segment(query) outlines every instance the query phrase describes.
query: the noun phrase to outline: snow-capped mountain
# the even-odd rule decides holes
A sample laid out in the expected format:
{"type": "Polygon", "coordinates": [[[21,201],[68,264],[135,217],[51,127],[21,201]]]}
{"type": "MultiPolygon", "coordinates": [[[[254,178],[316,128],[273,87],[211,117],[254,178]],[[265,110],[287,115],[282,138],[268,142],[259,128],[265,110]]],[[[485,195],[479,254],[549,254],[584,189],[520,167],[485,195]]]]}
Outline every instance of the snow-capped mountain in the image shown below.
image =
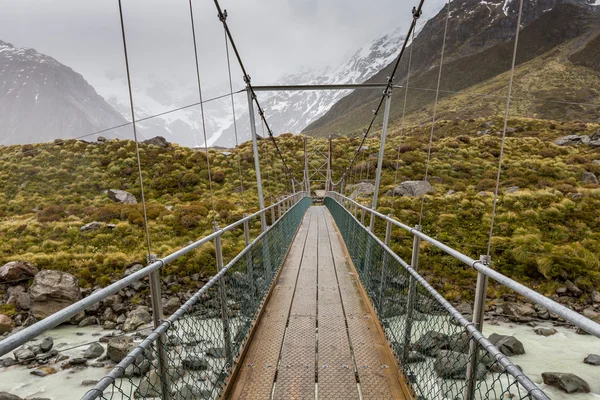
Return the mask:
{"type": "MultiPolygon", "coordinates": [[[[86,140],[93,140],[96,135],[89,135],[99,130],[126,123],[125,119],[103,100],[81,75],[50,57],[31,49],[16,48],[10,44],[0,41],[0,144],[20,144],[50,141],[59,138],[69,138],[85,136],[86,140]]],[[[126,137],[126,127],[112,132],[113,137],[126,137]]]]}
{"type": "MultiPolygon", "coordinates": [[[[368,79],[391,62],[397,56],[401,43],[405,39],[400,28],[365,45],[348,58],[337,65],[318,70],[310,69],[303,69],[295,73],[285,75],[275,82],[276,85],[317,84],[336,84],[361,83],[368,79]]],[[[335,91],[276,92],[268,93],[262,92],[257,94],[259,100],[264,109],[267,120],[275,135],[289,132],[294,133],[299,133],[309,124],[327,112],[332,105],[351,91],[348,90],[335,91]]],[[[248,118],[247,108],[245,104],[238,114],[237,123],[239,142],[251,139],[248,118]]],[[[233,128],[231,125],[219,135],[212,135],[209,140],[209,145],[232,147],[235,143],[233,128]]],[[[259,126],[258,134],[262,133],[259,126]]]]}

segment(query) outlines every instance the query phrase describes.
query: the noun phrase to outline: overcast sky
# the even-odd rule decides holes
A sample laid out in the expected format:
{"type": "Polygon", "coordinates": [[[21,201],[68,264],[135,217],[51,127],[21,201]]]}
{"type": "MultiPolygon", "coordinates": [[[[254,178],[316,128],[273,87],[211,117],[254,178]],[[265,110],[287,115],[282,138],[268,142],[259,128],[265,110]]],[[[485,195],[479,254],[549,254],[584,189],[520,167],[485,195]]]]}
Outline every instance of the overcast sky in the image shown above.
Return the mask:
{"type": "MultiPolygon", "coordinates": [[[[294,72],[302,66],[319,67],[335,64],[367,42],[399,27],[407,27],[410,20],[410,10],[417,1],[401,0],[221,0],[221,6],[229,12],[228,22],[254,84],[269,84],[286,72],[294,72]]],[[[123,73],[124,65],[117,0],[0,0],[0,39],[19,47],[32,47],[53,57],[76,70],[93,82],[93,76],[110,72],[123,73]]],[[[153,74],[159,78],[195,81],[195,73],[188,0],[123,0],[124,15],[132,72],[135,77],[153,74]]],[[[204,84],[210,87],[227,81],[223,31],[212,0],[193,0],[194,14],[199,48],[201,73],[204,84]]],[[[426,3],[429,11],[440,7],[444,0],[431,0],[426,3]]],[[[240,70],[234,70],[234,75],[241,86],[240,70]]]]}

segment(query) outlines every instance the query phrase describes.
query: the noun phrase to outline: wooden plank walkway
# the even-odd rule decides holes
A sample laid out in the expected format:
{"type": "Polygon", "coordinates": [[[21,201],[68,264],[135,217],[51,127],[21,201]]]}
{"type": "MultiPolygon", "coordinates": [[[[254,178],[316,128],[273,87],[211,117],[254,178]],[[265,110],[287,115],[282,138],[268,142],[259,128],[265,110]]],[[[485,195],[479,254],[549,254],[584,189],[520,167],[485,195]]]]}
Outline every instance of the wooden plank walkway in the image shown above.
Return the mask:
{"type": "Polygon", "coordinates": [[[354,269],[347,256],[343,242],[327,209],[315,206],[308,210],[293,243],[255,333],[254,337],[240,366],[240,371],[230,392],[233,399],[405,399],[391,352],[368,305],[354,269]]]}

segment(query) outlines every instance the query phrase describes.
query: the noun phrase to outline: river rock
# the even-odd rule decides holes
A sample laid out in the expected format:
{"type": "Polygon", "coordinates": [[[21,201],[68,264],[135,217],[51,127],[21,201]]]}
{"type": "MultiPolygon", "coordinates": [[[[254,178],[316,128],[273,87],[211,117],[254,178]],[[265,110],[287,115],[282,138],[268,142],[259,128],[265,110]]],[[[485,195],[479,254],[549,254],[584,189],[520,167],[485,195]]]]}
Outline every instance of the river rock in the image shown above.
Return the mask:
{"type": "Polygon", "coordinates": [[[589,354],[584,360],[584,363],[596,366],[600,366],[600,355],[593,354],[589,354]]]}
{"type": "Polygon", "coordinates": [[[594,321],[595,322],[600,323],[600,313],[595,311],[594,309],[590,307],[583,310],[582,314],[586,317],[594,321]]]}
{"type": "Polygon", "coordinates": [[[469,347],[470,337],[467,332],[462,332],[449,336],[448,341],[448,349],[454,352],[468,353],[469,347]]]}
{"type": "Polygon", "coordinates": [[[12,304],[16,305],[17,309],[22,310],[29,310],[31,305],[31,299],[25,288],[19,285],[17,286],[8,287],[7,291],[8,297],[7,304],[12,304]]]}
{"type": "Polygon", "coordinates": [[[540,328],[535,328],[534,331],[537,335],[546,336],[551,336],[559,332],[556,329],[552,328],[538,327],[540,328]]]}
{"type": "MultiPolygon", "coordinates": [[[[140,398],[162,397],[161,391],[162,385],[159,373],[156,369],[152,369],[146,376],[142,378],[138,387],[134,393],[134,397],[140,398]]],[[[176,379],[177,376],[182,376],[184,372],[174,368],[169,368],[167,374],[171,377],[176,379]]]]}
{"type": "Polygon", "coordinates": [[[83,357],[87,359],[95,359],[100,357],[104,352],[104,347],[98,343],[93,343],[83,352],[83,357]]]}
{"type": "Polygon", "coordinates": [[[22,280],[32,278],[39,272],[37,268],[31,263],[24,261],[12,261],[0,267],[0,282],[7,282],[11,281],[22,280]]]}
{"type": "Polygon", "coordinates": [[[184,359],[182,364],[185,369],[196,371],[201,370],[206,370],[209,368],[209,364],[207,359],[194,356],[187,357],[189,358],[184,359]]]}
{"type": "Polygon", "coordinates": [[[87,327],[93,325],[97,325],[98,323],[98,319],[95,317],[91,316],[83,319],[78,325],[79,328],[87,327]]]}
{"type": "Polygon", "coordinates": [[[433,331],[428,331],[415,342],[413,346],[412,350],[419,352],[432,357],[436,356],[439,350],[448,348],[450,339],[449,339],[448,335],[441,333],[433,331]]]}
{"type": "Polygon", "coordinates": [[[13,354],[16,360],[18,361],[22,361],[31,360],[35,358],[35,354],[31,349],[22,347],[14,351],[13,354]]]}
{"type": "Polygon", "coordinates": [[[134,195],[126,191],[115,189],[110,189],[107,193],[108,196],[112,201],[117,202],[123,204],[137,204],[137,201],[134,195]]]}
{"type": "Polygon", "coordinates": [[[574,296],[579,297],[584,292],[579,288],[574,284],[574,283],[569,280],[568,279],[565,283],[566,289],[574,296]]]}
{"type": "Polygon", "coordinates": [[[428,193],[435,193],[434,189],[428,181],[404,181],[393,190],[394,195],[400,196],[419,197],[424,195],[428,193]]]}
{"type": "Polygon", "coordinates": [[[181,301],[177,297],[173,297],[169,299],[163,304],[163,311],[165,315],[170,315],[172,314],[179,309],[181,305],[181,301]]]}
{"type": "Polygon", "coordinates": [[[15,326],[13,320],[8,315],[0,314],[0,334],[2,334],[6,332],[10,332],[15,326]]]}
{"type": "Polygon", "coordinates": [[[508,302],[504,303],[502,307],[509,320],[523,323],[527,322],[531,322],[536,314],[535,308],[527,303],[520,303],[508,302]]]}
{"type": "Polygon", "coordinates": [[[40,345],[40,347],[41,351],[45,353],[51,351],[54,345],[53,339],[51,337],[47,337],[43,339],[40,345]]]}
{"type": "Polygon", "coordinates": [[[142,143],[150,145],[153,145],[164,148],[168,148],[169,147],[169,143],[164,137],[160,136],[156,136],[156,137],[149,139],[143,141],[142,143]]]}
{"type": "Polygon", "coordinates": [[[118,364],[135,346],[133,342],[133,338],[126,336],[120,336],[109,339],[107,346],[107,355],[110,360],[118,364]]]}
{"type": "Polygon", "coordinates": [[[513,336],[500,335],[493,332],[488,339],[493,344],[504,354],[508,356],[520,355],[525,354],[525,350],[523,344],[517,339],[513,336]]]}
{"type": "Polygon", "coordinates": [[[583,379],[573,374],[569,373],[545,372],[542,375],[544,384],[556,387],[568,393],[589,393],[590,389],[589,385],[583,379]]]}
{"type": "Polygon", "coordinates": [[[0,392],[0,400],[22,400],[21,398],[15,395],[11,394],[7,392],[0,392]]]}
{"type": "Polygon", "coordinates": [[[79,288],[78,281],[73,275],[59,271],[43,270],[35,276],[33,283],[29,289],[29,294],[31,298],[31,313],[35,318],[42,319],[72,304],[81,299],[81,294],[79,288]]]}
{"type": "MultiPolygon", "coordinates": [[[[434,363],[434,370],[439,377],[445,379],[459,379],[464,380],[466,379],[466,375],[468,360],[468,354],[444,350],[440,350],[434,363]]],[[[487,371],[483,364],[479,363],[476,370],[476,379],[482,379],[485,375],[487,371]]]]}
{"type": "Polygon", "coordinates": [[[83,386],[95,386],[98,382],[98,380],[85,380],[81,382],[82,387],[83,386]]]}
{"type": "Polygon", "coordinates": [[[591,292],[591,299],[593,303],[600,303],[600,292],[599,292],[595,290],[591,292]]]}
{"type": "Polygon", "coordinates": [[[152,317],[148,310],[148,308],[144,306],[141,306],[128,313],[127,318],[124,323],[123,328],[124,332],[130,332],[135,330],[141,326],[148,323],[152,321],[152,317]]]}

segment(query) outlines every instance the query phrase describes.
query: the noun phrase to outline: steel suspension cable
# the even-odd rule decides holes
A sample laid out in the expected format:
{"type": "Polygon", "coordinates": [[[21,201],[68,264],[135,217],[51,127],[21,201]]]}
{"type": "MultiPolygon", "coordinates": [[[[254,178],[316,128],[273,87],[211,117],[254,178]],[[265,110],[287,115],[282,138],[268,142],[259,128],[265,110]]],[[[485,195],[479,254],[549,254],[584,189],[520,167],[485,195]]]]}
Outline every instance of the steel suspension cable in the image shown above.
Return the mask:
{"type": "Polygon", "coordinates": [[[410,78],[414,45],[415,33],[413,30],[409,56],[405,88],[403,108],[400,123],[400,131],[399,135],[397,153],[396,162],[396,166],[394,174],[394,181],[392,193],[392,204],[391,208],[393,213],[395,202],[395,197],[399,166],[400,154],[400,146],[404,130],[405,117],[406,113],[408,98],[408,93],[410,78]]]}
{"type": "Polygon", "coordinates": [[[422,8],[425,0],[420,0],[418,6],[413,9],[413,18],[407,35],[406,36],[391,73],[388,79],[386,87],[373,114],[373,116],[366,130],[363,134],[362,139],[355,154],[350,163],[350,164],[343,174],[338,183],[345,178],[348,172],[356,160],[358,153],[367,139],[370,131],[374,125],[377,116],[388,94],[391,90],[393,86],[393,80],[407,46],[409,39],[416,28],[416,23],[422,13],[422,8]]]}
{"type": "Polygon", "coordinates": [[[200,75],[198,54],[193,11],[192,0],[189,0],[189,5],[191,26],[193,41],[193,47],[194,51],[196,72],[198,91],[200,104],[201,114],[202,128],[206,157],[208,176],[210,194],[212,209],[213,224],[216,221],[216,217],[215,204],[212,181],[212,176],[206,130],[204,107],[202,101],[202,91],[200,75]]]}
{"type": "MultiPolygon", "coordinates": [[[[447,0],[447,10],[444,29],[444,33],[441,52],[440,63],[437,82],[435,99],[433,109],[432,123],[430,132],[426,168],[424,180],[427,183],[431,158],[431,153],[434,133],[437,115],[437,109],[439,98],[439,91],[441,82],[446,42],[449,18],[450,14],[450,0],[447,0]]],[[[419,225],[423,224],[422,223],[425,195],[424,193],[421,197],[421,201],[419,217],[419,225]]]]}
{"type": "MultiPolygon", "coordinates": [[[[230,90],[231,102],[233,121],[235,144],[236,149],[238,148],[239,144],[236,117],[232,79],[230,58],[229,49],[229,45],[226,32],[224,29],[224,36],[227,62],[228,72],[229,86],[230,90]]],[[[242,207],[246,212],[245,199],[245,190],[243,182],[243,174],[241,162],[241,157],[238,157],[238,166],[240,182],[241,190],[242,207]]]]}
{"type": "Polygon", "coordinates": [[[514,46],[512,60],[507,96],[501,144],[497,173],[496,182],[489,233],[487,249],[487,255],[489,258],[491,251],[491,245],[495,220],[497,209],[497,205],[499,193],[499,189],[502,167],[506,135],[508,124],[508,120],[510,113],[511,96],[512,92],[517,53],[518,49],[519,35],[521,24],[523,8],[523,0],[520,0],[519,7],[519,11],[517,21],[514,46]]]}
{"type": "Polygon", "coordinates": [[[132,90],[131,78],[127,45],[124,22],[122,6],[121,0],[118,0],[120,21],[123,47],[127,79],[132,121],[134,140],[140,186],[143,215],[145,230],[148,259],[149,261],[152,255],[146,205],[142,170],[137,133],[134,105],[132,90]]]}
{"type": "Polygon", "coordinates": [[[218,18],[222,23],[232,48],[235,54],[243,74],[243,78],[251,95],[252,99],[256,105],[260,118],[264,123],[268,132],[268,134],[273,143],[280,158],[284,166],[284,168],[290,179],[291,179],[297,182],[294,178],[275,140],[271,127],[269,126],[265,116],[264,111],[259,102],[253,87],[251,84],[251,78],[244,65],[228,25],[227,22],[227,11],[222,9],[218,0],[213,0],[218,12],[218,18]]]}

